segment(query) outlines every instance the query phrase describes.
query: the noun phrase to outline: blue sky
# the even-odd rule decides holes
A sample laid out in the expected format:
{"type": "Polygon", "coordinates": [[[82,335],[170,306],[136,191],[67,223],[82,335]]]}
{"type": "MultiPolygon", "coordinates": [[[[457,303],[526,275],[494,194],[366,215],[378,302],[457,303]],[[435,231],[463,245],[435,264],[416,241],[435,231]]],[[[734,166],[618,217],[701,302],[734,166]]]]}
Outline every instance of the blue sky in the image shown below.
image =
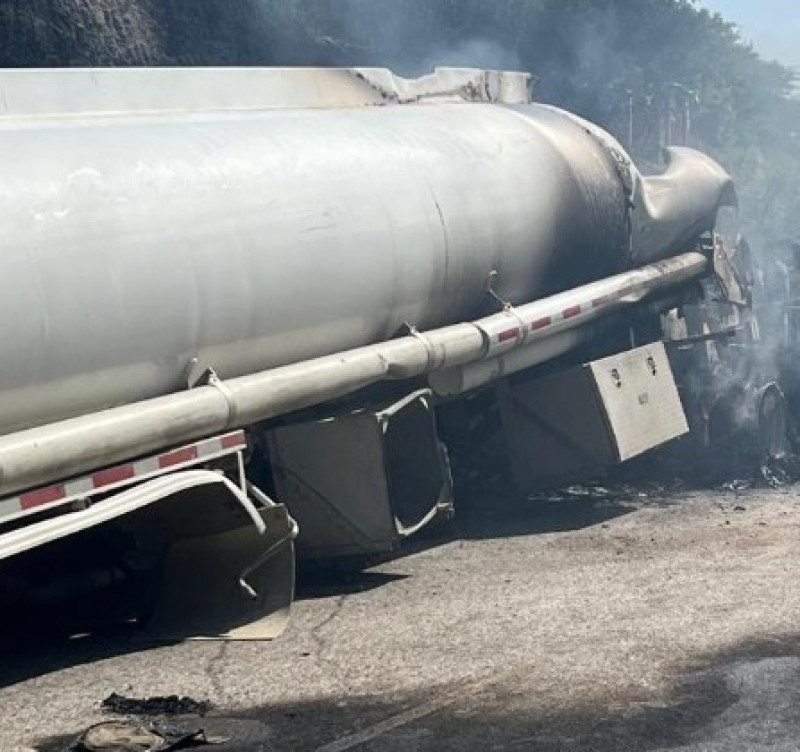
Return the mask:
{"type": "Polygon", "coordinates": [[[752,41],[757,51],[765,58],[777,60],[786,65],[800,67],[800,0],[699,0],[699,5],[721,13],[726,19],[739,25],[743,38],[752,41]]]}

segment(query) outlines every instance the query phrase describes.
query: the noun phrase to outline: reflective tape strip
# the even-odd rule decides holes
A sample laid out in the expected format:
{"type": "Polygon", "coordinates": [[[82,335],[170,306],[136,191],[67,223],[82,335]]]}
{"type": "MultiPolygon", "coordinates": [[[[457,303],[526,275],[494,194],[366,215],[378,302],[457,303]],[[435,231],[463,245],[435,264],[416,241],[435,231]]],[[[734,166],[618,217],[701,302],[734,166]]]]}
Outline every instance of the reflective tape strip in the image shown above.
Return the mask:
{"type": "Polygon", "coordinates": [[[60,501],[66,498],[66,491],[64,486],[51,486],[23,494],[19,498],[19,506],[21,510],[27,510],[36,508],[60,501]]]}
{"type": "Polygon", "coordinates": [[[239,431],[219,437],[218,439],[223,449],[242,449],[246,447],[246,442],[244,432],[239,431]]]}
{"type": "Polygon", "coordinates": [[[620,297],[627,293],[627,287],[617,293],[601,295],[583,304],[577,304],[555,311],[550,315],[540,316],[530,321],[527,329],[532,333],[537,333],[556,325],[560,322],[573,319],[619,303],[620,297]]]}
{"type": "Polygon", "coordinates": [[[28,491],[18,496],[0,500],[0,519],[9,517],[101,493],[236,452],[246,449],[246,439],[244,431],[238,431],[208,439],[139,460],[100,470],[89,475],[66,482],[28,491]]]}
{"type": "Polygon", "coordinates": [[[513,307],[509,307],[501,313],[484,320],[479,328],[487,340],[488,348],[485,354],[488,357],[495,357],[513,349],[525,341],[528,329],[528,325],[517,313],[513,307]]]}
{"type": "Polygon", "coordinates": [[[498,342],[502,343],[517,339],[521,336],[521,332],[519,328],[514,328],[512,329],[508,329],[504,331],[499,333],[498,338],[498,342]]]}
{"type": "Polygon", "coordinates": [[[191,462],[198,458],[198,450],[196,446],[191,446],[160,456],[158,460],[160,468],[164,469],[191,462]]]}
{"type": "Polygon", "coordinates": [[[119,484],[136,476],[136,470],[134,464],[127,464],[103,470],[95,473],[91,476],[93,489],[97,489],[112,485],[119,484]]]}

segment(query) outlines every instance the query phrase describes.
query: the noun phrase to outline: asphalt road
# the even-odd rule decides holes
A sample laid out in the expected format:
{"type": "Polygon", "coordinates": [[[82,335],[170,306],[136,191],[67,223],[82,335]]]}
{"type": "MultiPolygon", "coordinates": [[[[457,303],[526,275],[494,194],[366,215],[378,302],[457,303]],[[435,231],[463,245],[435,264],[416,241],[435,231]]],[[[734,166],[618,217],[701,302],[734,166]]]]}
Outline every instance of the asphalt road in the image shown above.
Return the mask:
{"type": "Polygon", "coordinates": [[[24,648],[6,643],[0,666],[0,750],[63,750],[82,728],[105,719],[99,703],[112,692],[138,697],[178,694],[210,701],[214,709],[205,717],[183,717],[174,722],[231,740],[213,749],[225,752],[280,750],[592,750],[771,751],[800,749],[800,505],[794,488],[772,491],[675,493],[620,502],[614,496],[540,505],[498,505],[468,514],[449,537],[430,542],[404,557],[347,578],[305,577],[289,631],[274,643],[188,643],[144,651],[122,635],[64,643],[40,642],[24,648]]]}

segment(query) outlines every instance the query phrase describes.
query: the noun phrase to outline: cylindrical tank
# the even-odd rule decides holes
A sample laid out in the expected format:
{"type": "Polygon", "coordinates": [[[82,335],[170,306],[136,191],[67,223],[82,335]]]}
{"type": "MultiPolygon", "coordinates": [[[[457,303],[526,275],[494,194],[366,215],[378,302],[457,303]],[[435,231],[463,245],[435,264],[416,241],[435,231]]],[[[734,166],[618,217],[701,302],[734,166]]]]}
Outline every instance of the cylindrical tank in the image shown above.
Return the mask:
{"type": "Polygon", "coordinates": [[[0,119],[0,413],[0,433],[183,389],[193,357],[227,378],[390,338],[406,323],[422,329],[483,314],[491,302],[486,285],[495,270],[494,292],[513,303],[521,303],[623,270],[630,260],[630,195],[612,153],[580,123],[554,110],[534,105],[510,108],[493,104],[421,104],[329,110],[132,114],[0,119]]]}

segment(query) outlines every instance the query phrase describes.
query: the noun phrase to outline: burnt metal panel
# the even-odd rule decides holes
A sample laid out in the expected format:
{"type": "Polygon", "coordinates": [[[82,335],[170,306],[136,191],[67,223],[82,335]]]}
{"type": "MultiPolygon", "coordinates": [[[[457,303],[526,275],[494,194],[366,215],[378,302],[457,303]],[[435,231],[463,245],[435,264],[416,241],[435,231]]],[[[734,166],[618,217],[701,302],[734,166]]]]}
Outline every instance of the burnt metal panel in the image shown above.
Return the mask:
{"type": "Polygon", "coordinates": [[[575,478],[600,473],[610,465],[625,461],[687,433],[688,427],[663,343],[657,343],[592,362],[539,380],[511,384],[507,382],[498,387],[499,404],[515,478],[522,489],[526,489],[564,482],[575,482],[575,478]]]}
{"type": "Polygon", "coordinates": [[[383,553],[395,549],[403,539],[415,532],[441,513],[449,514],[452,498],[448,461],[437,436],[434,415],[426,395],[413,395],[396,409],[359,411],[308,422],[281,426],[268,432],[268,443],[277,496],[299,523],[298,554],[320,558],[383,553]]]}
{"type": "Polygon", "coordinates": [[[686,434],[689,429],[664,345],[660,342],[587,364],[585,368],[591,373],[591,381],[595,385],[613,448],[615,461],[626,461],[670,440],[686,434]]]}

